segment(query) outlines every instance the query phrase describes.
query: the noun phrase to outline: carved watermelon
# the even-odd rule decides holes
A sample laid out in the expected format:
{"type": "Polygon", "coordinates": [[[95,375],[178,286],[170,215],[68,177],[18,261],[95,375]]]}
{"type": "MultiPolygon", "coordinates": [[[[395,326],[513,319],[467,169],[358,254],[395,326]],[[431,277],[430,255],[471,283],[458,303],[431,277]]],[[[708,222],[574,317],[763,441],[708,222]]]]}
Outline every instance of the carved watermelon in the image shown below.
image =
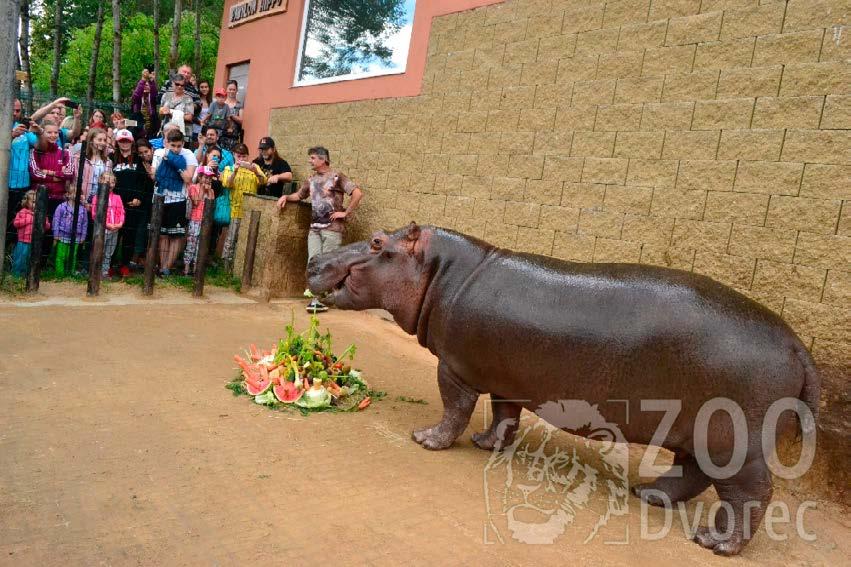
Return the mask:
{"type": "Polygon", "coordinates": [[[283,381],[283,383],[273,387],[273,392],[276,398],[283,403],[292,403],[300,399],[304,391],[297,388],[293,382],[283,381]]]}
{"type": "Polygon", "coordinates": [[[246,376],[244,382],[245,388],[248,394],[252,396],[260,395],[268,391],[272,384],[272,382],[268,376],[246,376]]]}

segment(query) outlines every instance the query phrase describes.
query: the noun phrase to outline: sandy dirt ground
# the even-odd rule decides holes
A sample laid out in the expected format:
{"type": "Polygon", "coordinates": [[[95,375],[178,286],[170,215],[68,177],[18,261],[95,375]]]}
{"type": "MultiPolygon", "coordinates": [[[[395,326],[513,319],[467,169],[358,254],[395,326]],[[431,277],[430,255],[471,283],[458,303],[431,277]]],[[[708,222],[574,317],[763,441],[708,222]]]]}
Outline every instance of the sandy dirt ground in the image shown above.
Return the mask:
{"type": "MultiPolygon", "coordinates": [[[[842,565],[851,557],[850,522],[827,503],[805,513],[805,528],[817,538],[804,542],[790,525],[775,528],[788,539],[772,542],[763,529],[740,558],[721,559],[687,540],[677,513],[669,534],[658,540],[641,539],[640,501],[629,496],[627,513],[613,516],[585,543],[609,505],[606,476],[601,477],[587,500],[573,506],[552,544],[535,546],[517,540],[502,502],[505,486],[535,483],[515,469],[513,482],[489,454],[472,446],[470,434],[484,425],[484,404],[477,410],[470,428],[449,451],[427,452],[409,439],[410,430],[438,421],[442,410],[435,379],[436,360],[394,325],[371,314],[333,311],[320,316],[340,351],[352,341],[359,346],[356,362],[376,389],[387,391],[387,397],[362,413],[302,415],[270,411],[223,388],[234,372],[230,356],[251,342],[267,346],[283,334],[293,306],[299,329],[308,326],[302,302],[244,303],[223,295],[200,302],[187,301],[185,292],[173,290],[152,301],[112,291],[109,301],[80,302],[78,292],[57,295],[65,300],[26,308],[6,299],[0,307],[0,565],[338,565],[684,565],[842,565]],[[428,404],[399,401],[402,396],[428,404]]],[[[568,453],[575,449],[593,466],[599,465],[579,439],[558,431],[549,446],[568,453]]],[[[665,526],[664,511],[651,509],[644,523],[652,533],[665,526]]],[[[794,514],[801,502],[780,490],[774,500],[786,502],[794,514]]],[[[566,503],[558,489],[547,494],[537,501],[566,503]]],[[[686,511],[716,501],[711,489],[686,511]]],[[[629,447],[631,470],[636,468],[642,448],[629,447]]],[[[537,424],[532,414],[524,416],[525,425],[537,424]]]]}

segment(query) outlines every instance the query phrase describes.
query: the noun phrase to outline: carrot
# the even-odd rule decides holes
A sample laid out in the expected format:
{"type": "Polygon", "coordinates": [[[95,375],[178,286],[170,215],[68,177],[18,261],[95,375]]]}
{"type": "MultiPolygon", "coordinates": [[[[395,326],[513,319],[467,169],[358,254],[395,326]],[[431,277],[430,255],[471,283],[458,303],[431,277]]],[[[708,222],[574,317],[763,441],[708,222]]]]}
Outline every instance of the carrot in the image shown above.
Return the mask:
{"type": "Polygon", "coordinates": [[[243,374],[255,376],[257,373],[257,367],[251,364],[238,355],[234,355],[234,360],[240,367],[243,371],[243,374]]]}
{"type": "Polygon", "coordinates": [[[359,410],[363,410],[370,405],[371,401],[371,397],[366,397],[358,404],[358,408],[359,410]]]}
{"type": "Polygon", "coordinates": [[[262,357],[262,356],[259,352],[255,344],[249,344],[249,349],[251,357],[254,361],[259,361],[262,357]]]}

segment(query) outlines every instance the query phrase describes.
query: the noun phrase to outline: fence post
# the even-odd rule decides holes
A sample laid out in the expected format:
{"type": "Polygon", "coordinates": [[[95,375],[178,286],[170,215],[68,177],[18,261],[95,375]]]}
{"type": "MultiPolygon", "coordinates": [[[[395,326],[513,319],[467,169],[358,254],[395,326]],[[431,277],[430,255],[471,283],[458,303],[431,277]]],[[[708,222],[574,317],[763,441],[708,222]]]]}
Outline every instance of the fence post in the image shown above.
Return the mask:
{"type": "Polygon", "coordinates": [[[195,277],[193,293],[193,297],[202,297],[205,283],[206,267],[210,246],[210,242],[213,226],[215,203],[215,199],[205,199],[202,221],[199,237],[195,266],[195,277]]]}
{"type": "Polygon", "coordinates": [[[153,200],[149,233],[149,240],[145,264],[143,294],[149,296],[153,294],[154,271],[158,258],[158,254],[160,231],[162,222],[164,195],[154,195],[153,200]]]}
{"type": "Polygon", "coordinates": [[[43,185],[39,185],[37,190],[33,224],[31,238],[30,255],[27,278],[27,291],[33,293],[38,291],[40,283],[40,275],[42,260],[41,256],[43,244],[45,220],[47,216],[47,188],[43,185]]]}
{"type": "Polygon", "coordinates": [[[70,253],[66,261],[66,274],[72,275],[74,271],[77,254],[77,248],[81,243],[77,243],[77,233],[79,212],[81,205],[82,191],[83,171],[85,166],[87,147],[87,142],[82,140],[77,171],[77,177],[75,181],[75,198],[71,231],[70,253]]]}
{"type": "Polygon", "coordinates": [[[255,252],[259,229],[259,224],[261,213],[257,210],[252,210],[251,215],[249,229],[247,237],[244,263],[241,286],[241,291],[246,291],[251,287],[251,283],[253,272],[255,257],[255,252]]]}
{"type": "Polygon", "coordinates": [[[89,267],[89,277],[87,291],[87,296],[97,296],[99,293],[102,274],[102,267],[104,256],[106,214],[109,200],[109,185],[105,183],[98,184],[97,207],[94,223],[92,242],[92,249],[90,254],[89,267]]]}

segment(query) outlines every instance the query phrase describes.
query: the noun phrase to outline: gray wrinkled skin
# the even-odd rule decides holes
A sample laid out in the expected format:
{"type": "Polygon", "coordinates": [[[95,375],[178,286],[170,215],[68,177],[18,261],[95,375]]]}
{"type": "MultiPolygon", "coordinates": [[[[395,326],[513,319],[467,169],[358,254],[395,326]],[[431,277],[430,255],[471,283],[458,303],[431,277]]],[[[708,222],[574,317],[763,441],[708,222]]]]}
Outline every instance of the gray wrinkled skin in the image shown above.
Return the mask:
{"type": "MultiPolygon", "coordinates": [[[[573,263],[531,254],[514,253],[452,231],[412,224],[391,234],[377,232],[369,239],[312,259],[307,269],[310,289],[341,309],[386,308],[400,326],[439,358],[438,384],[445,411],[439,424],[412,432],[413,440],[428,449],[448,449],[466,428],[479,394],[490,393],[494,419],[489,430],[473,435],[473,443],[484,449],[498,449],[511,443],[523,408],[534,411],[548,401],[578,399],[597,405],[630,442],[651,444],[663,413],[640,410],[640,400],[680,400],[681,410],[661,445],[673,451],[683,476],[664,475],[651,483],[634,487],[634,493],[652,505],[663,504],[648,489],[662,490],[674,503],[694,498],[712,484],[721,498],[733,507],[732,519],[722,511],[714,521],[720,535],[732,523],[731,536],[724,538],[701,527],[694,541],[720,555],[738,554],[750,539],[743,529],[744,510],[751,501],[759,504],[750,510],[751,535],[756,532],[772,493],[770,473],[763,457],[761,427],[767,408],[778,398],[801,398],[816,417],[821,384],[812,359],[801,341],[777,315],[739,293],[702,275],[647,265],[573,263]],[[740,471],[726,480],[709,479],[695,460],[694,420],[703,403],[717,397],[729,398],[744,410],[747,429],[747,457],[740,471]]],[[[733,423],[723,411],[714,413],[705,440],[710,457],[718,467],[729,462],[733,453],[733,423]]],[[[795,424],[789,411],[780,418],[779,432],[795,424]]],[[[812,421],[801,424],[812,431],[812,421]]]]}

